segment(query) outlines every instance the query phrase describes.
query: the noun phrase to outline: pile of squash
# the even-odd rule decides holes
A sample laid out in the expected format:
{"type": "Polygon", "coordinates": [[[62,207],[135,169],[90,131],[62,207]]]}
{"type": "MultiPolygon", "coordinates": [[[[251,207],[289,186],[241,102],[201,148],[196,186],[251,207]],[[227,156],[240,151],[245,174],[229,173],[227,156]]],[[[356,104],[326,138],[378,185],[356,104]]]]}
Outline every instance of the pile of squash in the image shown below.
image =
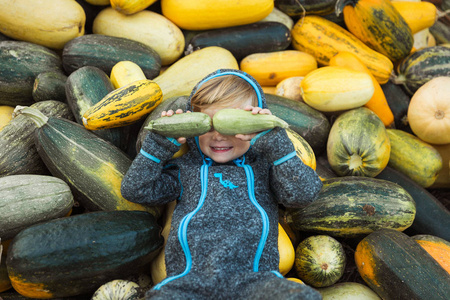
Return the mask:
{"type": "MultiPolygon", "coordinates": [[[[120,184],[147,133],[143,128],[164,110],[183,108],[194,85],[206,75],[220,68],[240,69],[252,75],[263,87],[269,109],[289,124],[288,134],[300,158],[318,173],[324,184],[317,201],[302,209],[280,207],[279,228],[280,271],[286,278],[316,288],[324,299],[450,299],[450,213],[447,205],[450,188],[450,20],[447,16],[450,5],[449,0],[274,0],[214,1],[196,0],[57,0],[3,0],[0,11],[0,275],[0,299],[142,299],[145,291],[165,277],[164,246],[175,201],[165,207],[150,207],[132,203],[121,197],[120,184]]],[[[182,155],[188,149],[182,148],[175,156],[182,155]]]]}

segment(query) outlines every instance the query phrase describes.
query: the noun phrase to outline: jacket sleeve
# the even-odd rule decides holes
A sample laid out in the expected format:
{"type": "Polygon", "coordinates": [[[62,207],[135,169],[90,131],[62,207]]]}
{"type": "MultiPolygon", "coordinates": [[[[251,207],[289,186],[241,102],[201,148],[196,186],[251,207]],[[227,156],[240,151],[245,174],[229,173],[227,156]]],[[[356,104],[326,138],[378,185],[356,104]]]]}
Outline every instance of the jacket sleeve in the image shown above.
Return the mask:
{"type": "Polygon", "coordinates": [[[173,141],[154,133],[149,132],[143,143],[140,151],[136,156],[124,177],[121,184],[121,192],[123,197],[132,202],[151,205],[160,205],[168,203],[176,199],[180,195],[181,187],[177,177],[178,172],[176,169],[166,165],[167,161],[179,150],[180,146],[176,141],[173,141]]]}
{"type": "Polygon", "coordinates": [[[277,201],[287,207],[303,207],[314,201],[322,187],[322,182],[316,172],[310,167],[304,164],[302,160],[297,155],[294,147],[285,130],[280,128],[275,128],[251,141],[253,149],[268,160],[271,165],[270,174],[270,187],[277,201]]]}

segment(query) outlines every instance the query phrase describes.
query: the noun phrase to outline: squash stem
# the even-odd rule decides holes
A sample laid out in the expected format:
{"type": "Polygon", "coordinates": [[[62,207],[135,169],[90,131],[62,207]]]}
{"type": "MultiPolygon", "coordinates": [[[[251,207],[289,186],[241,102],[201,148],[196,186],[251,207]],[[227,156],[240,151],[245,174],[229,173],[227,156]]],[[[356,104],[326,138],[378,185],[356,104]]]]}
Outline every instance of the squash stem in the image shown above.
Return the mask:
{"type": "Polygon", "coordinates": [[[390,78],[394,84],[404,84],[406,82],[406,78],[405,75],[402,74],[398,75],[391,74],[390,78]]]}
{"type": "Polygon", "coordinates": [[[351,155],[349,162],[349,169],[352,170],[359,168],[362,164],[362,160],[360,156],[357,154],[355,153],[351,155]]]}
{"type": "Polygon", "coordinates": [[[48,117],[43,114],[42,112],[35,108],[24,106],[17,105],[13,112],[13,115],[16,116],[20,114],[22,114],[34,121],[38,128],[39,128],[46,124],[48,120],[48,117]]]}

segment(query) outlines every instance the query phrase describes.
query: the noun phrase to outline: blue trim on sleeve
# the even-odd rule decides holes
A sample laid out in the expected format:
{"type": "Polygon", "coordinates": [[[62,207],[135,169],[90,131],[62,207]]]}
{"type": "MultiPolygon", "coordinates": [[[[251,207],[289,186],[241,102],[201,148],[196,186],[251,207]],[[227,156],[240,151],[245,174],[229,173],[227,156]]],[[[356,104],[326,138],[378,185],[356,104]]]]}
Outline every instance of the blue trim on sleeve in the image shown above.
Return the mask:
{"type": "Polygon", "coordinates": [[[284,278],[284,276],[278,271],[272,270],[271,272],[276,275],[276,276],[280,278],[284,278]]]}
{"type": "Polygon", "coordinates": [[[150,154],[146,152],[142,149],[140,149],[140,153],[144,156],[157,163],[160,163],[161,161],[161,160],[150,154]]]}
{"type": "Polygon", "coordinates": [[[272,164],[277,165],[278,165],[296,156],[296,151],[294,151],[281,158],[277,160],[272,164]]]}
{"type": "Polygon", "coordinates": [[[166,137],[167,139],[177,146],[181,146],[181,142],[180,144],[175,138],[170,137],[166,137]]]}
{"type": "Polygon", "coordinates": [[[270,130],[263,131],[259,133],[254,137],[251,139],[250,144],[253,145],[258,139],[272,130],[273,129],[268,129],[270,130]]]}

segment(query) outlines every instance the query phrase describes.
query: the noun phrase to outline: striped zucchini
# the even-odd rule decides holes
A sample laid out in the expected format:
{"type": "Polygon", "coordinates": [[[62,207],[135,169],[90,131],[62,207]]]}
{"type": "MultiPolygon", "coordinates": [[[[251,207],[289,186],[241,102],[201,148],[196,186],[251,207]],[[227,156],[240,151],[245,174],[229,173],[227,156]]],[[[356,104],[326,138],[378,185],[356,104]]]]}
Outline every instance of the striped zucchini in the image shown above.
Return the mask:
{"type": "Polygon", "coordinates": [[[431,186],[435,181],[442,167],[443,162],[440,154],[434,147],[418,138],[414,135],[398,129],[386,129],[390,140],[391,150],[388,165],[389,166],[403,173],[420,185],[425,188],[431,186]]]}
{"type": "Polygon", "coordinates": [[[332,237],[325,235],[315,235],[307,238],[300,242],[296,249],[294,267],[299,278],[305,283],[314,287],[326,287],[335,283],[341,278],[344,273],[346,262],[346,257],[344,249],[341,243],[332,237]]]}
{"type": "Polygon", "coordinates": [[[386,56],[394,62],[401,60],[409,54],[413,46],[413,35],[410,28],[402,16],[392,4],[390,0],[337,0],[336,5],[336,14],[338,15],[343,12],[345,24],[348,30],[372,49],[386,56]]]}
{"type": "Polygon", "coordinates": [[[102,100],[95,104],[85,111],[82,121],[84,126],[90,130],[95,130],[108,128],[121,127],[135,123],[146,116],[149,113],[162,101],[162,92],[159,86],[154,81],[147,79],[132,82],[107,94],[102,100]]]}
{"type": "Polygon", "coordinates": [[[44,116],[39,110],[28,107],[18,107],[14,110],[18,114],[22,114],[32,119],[37,125],[35,132],[35,141],[39,155],[53,175],[62,179],[69,184],[79,202],[87,209],[91,211],[138,210],[147,211],[157,216],[160,212],[160,207],[152,206],[146,206],[130,202],[123,198],[120,191],[121,183],[124,176],[131,164],[131,159],[120,149],[86,129],[81,125],[65,119],[44,116]]]}
{"type": "MultiPolygon", "coordinates": [[[[0,130],[0,176],[19,174],[49,174],[48,170],[38,153],[34,141],[34,132],[36,127],[35,123],[22,115],[16,115],[13,119],[0,130]]],[[[54,100],[47,100],[38,102],[30,106],[41,111],[45,116],[59,117],[73,120],[73,115],[68,105],[62,102],[54,100]]]]}
{"type": "Polygon", "coordinates": [[[409,227],[413,222],[416,212],[415,202],[409,193],[399,185],[389,181],[378,179],[356,176],[348,176],[344,177],[327,179],[323,181],[323,186],[316,200],[305,208],[297,209],[290,209],[286,211],[286,219],[293,229],[331,235],[335,237],[361,237],[381,228],[389,228],[402,231],[409,227]]]}
{"type": "Polygon", "coordinates": [[[450,76],[450,48],[443,46],[434,46],[430,47],[427,47],[413,53],[408,56],[398,65],[397,74],[393,79],[395,84],[403,84],[407,92],[412,95],[423,85],[427,82],[436,77],[443,76],[450,76]]]}
{"type": "Polygon", "coordinates": [[[26,174],[22,175],[11,175],[0,178],[0,193],[2,196],[0,200],[0,236],[4,239],[11,239],[22,230],[32,225],[65,216],[71,211],[74,201],[72,193],[69,186],[62,180],[52,176],[26,174]]]}
{"type": "Polygon", "coordinates": [[[212,120],[214,128],[216,131],[224,135],[249,134],[259,132],[277,127],[288,128],[289,124],[280,118],[274,115],[262,114],[252,114],[252,112],[240,109],[222,109],[215,113],[212,120]]]}
{"type": "Polygon", "coordinates": [[[152,131],[164,136],[177,138],[180,137],[192,137],[202,135],[211,130],[212,124],[211,118],[207,114],[199,112],[192,112],[190,113],[175,114],[169,117],[161,117],[155,120],[151,120],[144,128],[148,130],[152,131]]]}
{"type": "Polygon", "coordinates": [[[393,64],[388,57],[373,50],[363,43],[355,36],[337,24],[322,17],[311,15],[307,15],[296,22],[291,33],[292,37],[292,45],[295,49],[312,54],[317,60],[319,64],[325,65],[329,65],[329,60],[339,52],[344,51],[351,52],[360,58],[380,84],[386,83],[389,79],[393,69],[393,64]]]}

